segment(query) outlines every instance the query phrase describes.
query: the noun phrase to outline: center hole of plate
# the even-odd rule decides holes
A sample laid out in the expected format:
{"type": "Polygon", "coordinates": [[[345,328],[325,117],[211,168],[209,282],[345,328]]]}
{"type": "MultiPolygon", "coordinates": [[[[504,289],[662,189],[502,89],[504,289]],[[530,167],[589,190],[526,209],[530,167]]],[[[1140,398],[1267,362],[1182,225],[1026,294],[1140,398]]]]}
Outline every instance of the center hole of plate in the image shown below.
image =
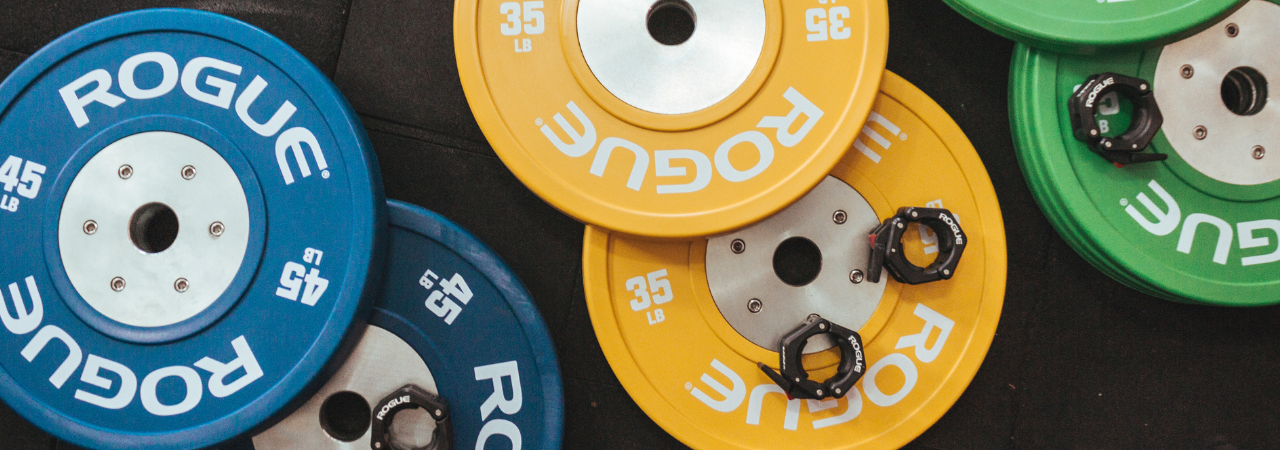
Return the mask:
{"type": "Polygon", "coordinates": [[[388,427],[391,442],[400,448],[420,448],[431,444],[434,420],[423,408],[411,408],[396,412],[388,427]]]}
{"type": "Polygon", "coordinates": [[[649,10],[647,20],[647,28],[652,38],[663,45],[678,45],[687,41],[692,35],[695,29],[696,16],[691,6],[685,0],[659,0],[653,4],[649,10]]]}
{"type": "Polygon", "coordinates": [[[785,240],[777,247],[773,256],[773,266],[775,273],[781,281],[789,285],[798,287],[807,285],[815,279],[821,271],[822,257],[820,249],[813,241],[803,237],[792,237],[785,240]]]}
{"type": "Polygon", "coordinates": [[[346,442],[354,441],[363,436],[370,426],[371,414],[370,406],[362,395],[348,391],[343,391],[331,395],[322,403],[319,415],[320,424],[323,430],[335,439],[346,442]]]}
{"type": "Polygon", "coordinates": [[[139,250],[148,253],[159,253],[169,248],[176,239],[179,229],[179,224],[177,215],[169,206],[162,203],[152,202],[139,207],[132,215],[129,222],[129,231],[131,240],[139,250]]]}
{"type": "Polygon", "coordinates": [[[1240,66],[1227,73],[1222,82],[1220,90],[1221,96],[1225,106],[1235,114],[1243,116],[1248,116],[1256,114],[1265,106],[1267,99],[1267,82],[1265,76],[1255,69],[1247,66],[1240,66]]]}

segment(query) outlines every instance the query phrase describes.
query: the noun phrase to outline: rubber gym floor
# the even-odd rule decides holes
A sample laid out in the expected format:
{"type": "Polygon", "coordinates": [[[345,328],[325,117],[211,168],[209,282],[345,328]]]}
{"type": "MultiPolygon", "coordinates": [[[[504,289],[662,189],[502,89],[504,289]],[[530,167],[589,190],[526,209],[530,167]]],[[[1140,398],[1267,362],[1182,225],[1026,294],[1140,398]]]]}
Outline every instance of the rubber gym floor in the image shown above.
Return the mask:
{"type": "MultiPolygon", "coordinates": [[[[973,25],[937,0],[891,0],[888,68],[923,89],[957,121],[978,150],[999,196],[1008,237],[1009,271],[1005,304],[997,335],[982,367],[964,395],[944,417],[907,448],[922,449],[1066,448],[1071,449],[1185,448],[1225,450],[1280,447],[1280,308],[1234,309],[1177,304],[1136,293],[1095,270],[1058,237],[1033,200],[1016,162],[1008,123],[1007,78],[1013,43],[973,25]]],[[[431,0],[94,1],[74,2],[7,0],[0,9],[0,74],[7,75],[30,54],[72,28],[132,8],[174,6],[211,10],[249,22],[285,40],[332,78],[360,115],[378,154],[388,198],[404,200],[438,211],[476,234],[505,259],[532,293],[551,330],[563,372],[565,400],[564,448],[656,449],[685,447],[657,426],[629,398],[609,368],[592,332],[584,301],[581,275],[582,225],[545,204],[513,177],[490,148],[466,105],[453,56],[451,1],[431,0]]],[[[0,432],[8,449],[72,449],[30,425],[6,407],[0,406],[0,432]]]]}

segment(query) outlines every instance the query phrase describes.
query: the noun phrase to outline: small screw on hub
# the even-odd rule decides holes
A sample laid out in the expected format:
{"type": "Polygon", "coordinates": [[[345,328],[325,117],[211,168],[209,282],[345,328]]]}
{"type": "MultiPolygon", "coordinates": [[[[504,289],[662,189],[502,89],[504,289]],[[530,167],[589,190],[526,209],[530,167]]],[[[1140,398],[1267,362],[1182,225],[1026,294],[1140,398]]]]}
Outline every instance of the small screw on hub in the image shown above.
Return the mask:
{"type": "Polygon", "coordinates": [[[183,278],[178,278],[175,282],[174,287],[177,292],[182,293],[187,291],[189,287],[189,283],[187,279],[183,278]]]}
{"type": "Polygon", "coordinates": [[[865,275],[861,269],[855,269],[850,272],[849,278],[851,282],[855,284],[859,284],[864,281],[865,275]]]}
{"type": "Polygon", "coordinates": [[[125,287],[125,280],[120,277],[115,277],[110,281],[110,286],[112,290],[118,292],[122,291],[125,287]]]}
{"type": "Polygon", "coordinates": [[[731,250],[736,254],[742,254],[745,250],[745,242],[741,239],[734,239],[731,243],[731,250]]]}
{"type": "Polygon", "coordinates": [[[748,310],[752,313],[759,313],[762,309],[762,303],[759,299],[753,298],[748,301],[748,310]]]}
{"type": "Polygon", "coordinates": [[[1184,79],[1188,79],[1192,78],[1194,74],[1194,67],[1188,64],[1181,65],[1180,71],[1181,75],[1184,79]]]}
{"type": "Polygon", "coordinates": [[[1195,126],[1193,134],[1196,140],[1204,140],[1207,136],[1207,128],[1203,126],[1195,126]]]}
{"type": "Polygon", "coordinates": [[[847,213],[842,210],[838,210],[833,213],[832,218],[835,224],[844,224],[847,220],[847,213]]]}
{"type": "Polygon", "coordinates": [[[94,234],[98,229],[97,223],[93,220],[87,220],[83,225],[82,229],[85,234],[90,235],[94,234]]]}
{"type": "Polygon", "coordinates": [[[1239,32],[1238,25],[1234,23],[1230,23],[1226,25],[1225,29],[1227,36],[1233,38],[1237,36],[1239,32]]]}
{"type": "Polygon", "coordinates": [[[1259,145],[1253,147],[1252,152],[1253,158],[1256,160],[1260,160],[1264,158],[1266,153],[1265,148],[1259,145]]]}
{"type": "Polygon", "coordinates": [[[131,177],[133,173],[133,170],[131,166],[126,164],[119,167],[118,172],[118,176],[122,179],[127,179],[131,177]]]}
{"type": "Polygon", "coordinates": [[[196,175],[196,169],[192,166],[188,165],[183,167],[181,171],[181,175],[184,179],[189,180],[193,179],[196,175]]]}
{"type": "Polygon", "coordinates": [[[220,222],[215,221],[210,225],[209,229],[209,233],[214,237],[220,237],[224,233],[225,229],[224,225],[220,222]]]}

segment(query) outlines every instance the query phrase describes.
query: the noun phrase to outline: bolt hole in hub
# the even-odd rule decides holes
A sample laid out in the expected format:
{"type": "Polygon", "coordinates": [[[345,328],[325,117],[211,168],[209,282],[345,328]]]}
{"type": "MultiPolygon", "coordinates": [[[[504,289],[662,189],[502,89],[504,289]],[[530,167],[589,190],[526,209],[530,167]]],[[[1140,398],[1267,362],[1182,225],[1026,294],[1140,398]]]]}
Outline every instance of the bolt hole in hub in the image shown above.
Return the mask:
{"type": "MultiPolygon", "coordinates": [[[[812,314],[857,331],[870,324],[866,336],[874,336],[878,327],[870,319],[883,302],[888,283],[852,282],[853,272],[865,270],[871,252],[866,233],[881,223],[871,205],[850,184],[828,175],[805,196],[772,216],[742,229],[707,239],[705,266],[707,285],[719,312],[736,332],[760,348],[775,352],[780,339],[812,314]],[[743,240],[745,252],[735,252],[732,241],[743,240]],[[836,211],[843,211],[845,222],[840,225],[834,216],[836,211]]],[[[835,344],[830,336],[818,335],[809,341],[802,352],[808,354],[825,350],[835,344]]]]}
{"type": "Polygon", "coordinates": [[[647,19],[647,28],[652,38],[663,45],[678,45],[687,41],[692,35],[695,29],[696,17],[691,6],[685,0],[659,0],[650,8],[647,19]]]}
{"type": "Polygon", "coordinates": [[[807,285],[816,279],[821,270],[822,258],[821,251],[815,243],[805,237],[792,237],[785,240],[777,247],[773,256],[773,266],[775,273],[781,281],[789,285],[798,287],[807,285]]]}
{"type": "Polygon", "coordinates": [[[169,248],[176,239],[179,231],[179,223],[177,215],[169,206],[162,203],[152,202],[139,207],[132,215],[129,222],[129,231],[131,240],[138,249],[146,253],[159,253],[169,248]]]}
{"type": "Polygon", "coordinates": [[[1232,113],[1242,116],[1251,116],[1261,111],[1267,102],[1267,82],[1265,76],[1252,67],[1242,66],[1229,71],[1223,79],[1220,90],[1223,103],[1232,113]]]}
{"type": "Polygon", "coordinates": [[[342,391],[329,396],[321,406],[319,416],[320,424],[323,430],[335,439],[346,442],[351,442],[363,436],[370,427],[371,415],[371,409],[365,398],[358,394],[350,391],[342,391]]]}

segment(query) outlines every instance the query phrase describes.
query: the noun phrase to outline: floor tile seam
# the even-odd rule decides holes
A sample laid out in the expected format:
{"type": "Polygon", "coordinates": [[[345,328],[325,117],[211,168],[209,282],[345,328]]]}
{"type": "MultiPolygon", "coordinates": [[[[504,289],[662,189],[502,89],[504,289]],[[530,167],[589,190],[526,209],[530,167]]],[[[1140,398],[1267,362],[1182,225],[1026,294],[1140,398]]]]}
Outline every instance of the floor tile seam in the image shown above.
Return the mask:
{"type": "Polygon", "coordinates": [[[21,56],[25,58],[30,56],[32,54],[21,51],[15,50],[8,48],[0,47],[0,51],[10,53],[21,56]]]}
{"type": "Polygon", "coordinates": [[[355,0],[348,0],[343,17],[341,28],[339,33],[340,39],[338,43],[334,61],[333,74],[333,81],[336,83],[338,69],[341,65],[341,60],[349,23],[353,10],[355,0]]]}

